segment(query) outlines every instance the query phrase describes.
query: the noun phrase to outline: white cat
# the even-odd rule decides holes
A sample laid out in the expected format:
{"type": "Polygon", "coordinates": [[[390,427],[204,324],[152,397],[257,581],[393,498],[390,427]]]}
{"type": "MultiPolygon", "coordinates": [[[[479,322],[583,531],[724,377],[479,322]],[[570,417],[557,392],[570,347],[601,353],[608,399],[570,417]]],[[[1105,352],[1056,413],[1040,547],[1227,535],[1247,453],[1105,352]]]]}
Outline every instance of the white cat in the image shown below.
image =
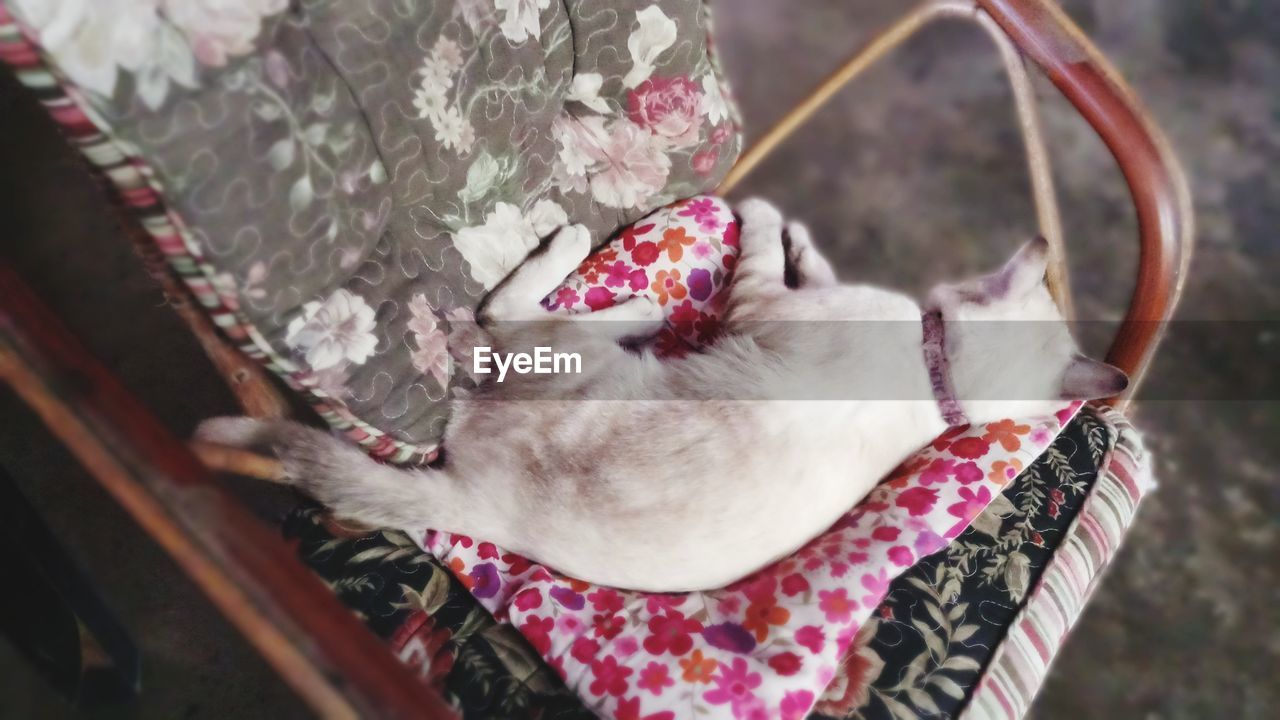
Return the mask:
{"type": "Polygon", "coordinates": [[[293,482],[342,516],[377,526],[438,529],[480,537],[588,582],[647,591],[684,591],[722,587],[800,548],[856,504],[896,465],[955,423],[1047,414],[1069,399],[1105,398],[1128,383],[1118,369],[1081,357],[1043,282],[1048,247],[1041,239],[1028,244],[996,275],[934,290],[924,324],[920,307],[906,296],[870,286],[841,286],[801,225],[786,225],[777,210],[759,200],[741,203],[741,253],[724,319],[724,336],[705,351],[674,362],[627,350],[618,340],[653,333],[662,323],[661,311],[649,299],[637,299],[585,316],[551,316],[539,304],[590,252],[590,235],[580,226],[564,228],[493,290],[477,313],[497,352],[530,351],[539,345],[582,354],[582,374],[513,376],[483,385],[468,399],[455,400],[441,460],[433,467],[409,470],[381,465],[338,437],[294,423],[225,418],[204,422],[197,435],[207,441],[274,447],[293,482]]]}

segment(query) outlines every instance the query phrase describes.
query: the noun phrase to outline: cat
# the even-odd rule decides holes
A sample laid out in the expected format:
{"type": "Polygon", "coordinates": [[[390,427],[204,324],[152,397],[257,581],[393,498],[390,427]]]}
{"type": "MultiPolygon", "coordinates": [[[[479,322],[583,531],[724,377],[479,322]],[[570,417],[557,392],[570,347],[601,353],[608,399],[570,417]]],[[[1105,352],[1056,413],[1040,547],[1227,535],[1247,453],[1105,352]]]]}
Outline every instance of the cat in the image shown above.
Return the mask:
{"type": "Polygon", "coordinates": [[[676,361],[659,361],[625,341],[657,332],[664,315],[651,299],[639,297],[589,315],[552,316],[540,304],[590,252],[590,237],[583,226],[564,227],[493,289],[477,310],[477,322],[491,337],[496,352],[548,347],[582,353],[581,374],[507,376],[505,383],[485,382],[468,398],[454,399],[441,460],[429,468],[401,469],[377,463],[351,444],[322,431],[287,421],[217,418],[202,423],[197,438],[240,446],[270,446],[280,456],[291,482],[345,517],[373,526],[438,529],[484,539],[590,583],[644,591],[688,591],[721,588],[793,552],[833,524],[899,463],[954,424],[1046,415],[1070,401],[1112,396],[1128,384],[1121,370],[1081,356],[1043,281],[1049,249],[1042,238],[1027,244],[996,274],[933,290],[926,311],[904,294],[868,286],[841,285],[802,224],[788,223],[764,200],[739,203],[741,250],[723,319],[723,335],[704,351],[676,361]],[[863,400],[867,388],[889,388],[878,397],[863,400]]]}

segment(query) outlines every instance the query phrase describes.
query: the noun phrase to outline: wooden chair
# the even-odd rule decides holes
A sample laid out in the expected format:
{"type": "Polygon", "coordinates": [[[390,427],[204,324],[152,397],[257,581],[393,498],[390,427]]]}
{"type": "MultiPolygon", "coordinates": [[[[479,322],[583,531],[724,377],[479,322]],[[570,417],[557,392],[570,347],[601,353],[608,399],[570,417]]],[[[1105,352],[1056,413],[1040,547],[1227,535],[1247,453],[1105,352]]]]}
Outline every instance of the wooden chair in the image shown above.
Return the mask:
{"type": "MultiPolygon", "coordinates": [[[[215,478],[212,469],[265,478],[279,477],[279,467],[270,459],[223,448],[188,445],[168,430],[90,355],[11,270],[0,264],[0,374],[142,527],[163,546],[301,698],[326,717],[450,717],[453,711],[439,696],[416,680],[308,571],[274,531],[240,506],[215,478]]],[[[1129,404],[1150,363],[1182,289],[1193,245],[1193,222],[1186,179],[1165,138],[1108,61],[1051,0],[931,0],[919,6],[853,56],[744,154],[719,190],[725,194],[841,88],[931,20],[957,17],[978,23],[995,41],[1009,74],[1026,148],[1040,228],[1055,250],[1049,280],[1056,299],[1070,313],[1061,226],[1027,63],[1038,66],[1096,131],[1117,160],[1130,189],[1139,222],[1140,262],[1132,299],[1106,359],[1131,375],[1129,390],[1103,403],[1122,410],[1129,404]]],[[[282,417],[289,406],[260,367],[225,342],[182,284],[143,241],[144,256],[170,302],[193,330],[248,415],[282,417]]]]}

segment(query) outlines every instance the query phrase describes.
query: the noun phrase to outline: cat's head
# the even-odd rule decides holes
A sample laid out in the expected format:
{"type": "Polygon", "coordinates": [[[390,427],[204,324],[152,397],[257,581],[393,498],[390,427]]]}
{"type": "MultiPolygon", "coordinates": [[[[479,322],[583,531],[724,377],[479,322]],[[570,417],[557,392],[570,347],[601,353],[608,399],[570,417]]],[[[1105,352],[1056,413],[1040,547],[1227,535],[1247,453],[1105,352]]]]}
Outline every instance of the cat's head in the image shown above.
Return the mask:
{"type": "Polygon", "coordinates": [[[1008,417],[1031,417],[1053,411],[1067,401],[1109,397],[1126,389],[1129,380],[1120,369],[1082,356],[1044,282],[1050,247],[1042,237],[1025,245],[1000,271],[965,282],[939,286],[930,294],[929,307],[941,311],[952,385],[964,411],[976,423],[1008,417]]]}

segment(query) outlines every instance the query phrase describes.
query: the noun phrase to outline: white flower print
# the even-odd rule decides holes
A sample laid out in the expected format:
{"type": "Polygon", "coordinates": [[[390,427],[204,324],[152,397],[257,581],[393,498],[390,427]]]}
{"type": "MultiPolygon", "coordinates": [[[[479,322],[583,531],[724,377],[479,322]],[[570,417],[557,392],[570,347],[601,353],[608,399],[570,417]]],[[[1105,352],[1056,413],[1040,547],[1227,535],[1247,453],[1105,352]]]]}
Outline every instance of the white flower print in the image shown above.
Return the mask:
{"type": "Polygon", "coordinates": [[[442,35],[437,40],[432,49],[432,57],[447,68],[450,73],[460,69],[464,63],[464,58],[460,47],[457,42],[442,35]]]}
{"type": "Polygon", "coordinates": [[[721,92],[721,88],[713,73],[708,73],[701,79],[702,95],[701,110],[712,126],[717,125],[723,120],[729,118],[729,111],[727,103],[721,92]]]}
{"type": "Polygon", "coordinates": [[[456,106],[451,106],[431,117],[435,131],[435,139],[447,149],[453,149],[461,153],[469,152],[475,140],[474,129],[466,119],[462,118],[456,106]]]}
{"type": "Polygon", "coordinates": [[[154,109],[164,102],[172,82],[185,87],[196,87],[196,62],[209,66],[224,66],[229,58],[250,53],[265,17],[285,10],[288,0],[246,0],[240,3],[223,0],[14,0],[18,15],[34,28],[43,47],[53,56],[61,70],[76,84],[98,96],[111,97],[115,91],[120,70],[134,75],[136,91],[145,104],[154,109]]]}
{"type": "Polygon", "coordinates": [[[437,88],[424,86],[416,90],[414,95],[413,104],[418,113],[418,117],[422,119],[435,119],[447,109],[448,103],[447,97],[437,88]]]}
{"type": "MultiPolygon", "coordinates": [[[[224,66],[229,58],[247,54],[254,49],[254,42],[260,33],[263,19],[287,9],[288,0],[161,0],[161,8],[165,16],[185,34],[197,59],[204,65],[219,67],[224,66]]],[[[146,5],[152,3],[142,2],[135,4],[146,5]]]]}
{"type": "Polygon", "coordinates": [[[654,4],[640,11],[636,15],[638,26],[629,37],[627,44],[632,60],[633,66],[623,79],[624,87],[634,88],[652,75],[657,58],[674,43],[677,37],[677,25],[661,11],[658,5],[654,4]]]}
{"type": "Polygon", "coordinates": [[[607,101],[598,95],[603,84],[603,77],[598,73],[583,73],[574,76],[566,98],[569,101],[581,103],[595,112],[608,115],[612,111],[607,101]]]}
{"type": "Polygon", "coordinates": [[[324,301],[314,301],[304,304],[303,313],[288,325],[284,343],[302,353],[307,364],[313,371],[321,371],[344,363],[363,364],[373,353],[377,345],[375,313],[362,297],[344,289],[338,289],[324,301]]]}
{"type": "Polygon", "coordinates": [[[550,0],[494,0],[495,8],[504,14],[499,26],[504,36],[513,43],[521,43],[530,37],[536,40],[540,38],[540,11],[547,8],[550,4],[550,0]]]}
{"type": "Polygon", "coordinates": [[[114,94],[120,70],[137,75],[139,93],[148,106],[157,107],[166,95],[170,81],[189,87],[195,86],[195,68],[194,57],[182,34],[159,18],[155,3],[132,0],[14,0],[16,13],[34,29],[42,46],[55,60],[61,70],[78,86],[99,96],[110,97],[114,94]]]}
{"type": "Polygon", "coordinates": [[[558,224],[567,224],[567,215],[562,207],[550,200],[537,202],[527,217],[516,205],[500,201],[486,216],[484,224],[463,228],[453,235],[454,245],[466,260],[473,278],[489,289],[495,286],[521,262],[538,243],[541,236],[549,233],[558,224]]]}
{"type": "Polygon", "coordinates": [[[410,354],[412,366],[422,374],[432,376],[442,388],[447,388],[451,372],[451,362],[446,334],[440,326],[440,322],[423,294],[417,294],[411,300],[408,307],[412,316],[407,325],[408,329],[413,333],[416,347],[410,354]]]}
{"type": "Polygon", "coordinates": [[[670,169],[670,160],[662,144],[656,141],[652,134],[629,120],[619,119],[611,125],[604,145],[591,149],[598,166],[590,175],[589,182],[594,199],[607,207],[628,208],[639,206],[664,188],[670,169]]]}
{"type": "Polygon", "coordinates": [[[477,377],[474,371],[473,355],[475,347],[492,345],[492,341],[488,334],[476,323],[472,309],[460,307],[447,312],[446,316],[449,326],[447,343],[450,355],[458,367],[463,369],[473,380],[477,377]]]}
{"type": "Polygon", "coordinates": [[[605,143],[607,136],[602,116],[576,117],[568,113],[562,113],[552,124],[552,134],[558,145],[557,158],[553,169],[554,181],[557,187],[566,192],[585,193],[588,189],[588,172],[599,152],[599,147],[605,143]]]}

